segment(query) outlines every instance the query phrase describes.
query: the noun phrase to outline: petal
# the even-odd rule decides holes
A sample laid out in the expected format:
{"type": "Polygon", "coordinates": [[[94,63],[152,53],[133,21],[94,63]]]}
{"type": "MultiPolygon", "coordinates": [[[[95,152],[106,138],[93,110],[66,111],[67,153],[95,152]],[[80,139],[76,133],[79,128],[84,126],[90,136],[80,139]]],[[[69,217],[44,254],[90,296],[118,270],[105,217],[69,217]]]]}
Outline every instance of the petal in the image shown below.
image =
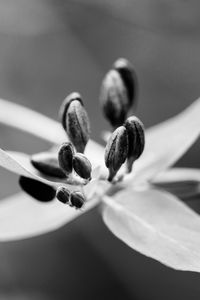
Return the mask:
{"type": "Polygon", "coordinates": [[[151,189],[144,191],[133,191],[132,189],[120,192],[113,198],[105,197],[103,208],[103,220],[108,227],[115,235],[132,248],[147,256],[153,258],[166,265],[178,270],[184,270],[200,272],[200,254],[199,250],[200,246],[200,217],[193,211],[171,194],[151,189]]]}
{"type": "Polygon", "coordinates": [[[82,210],[77,210],[61,203],[55,199],[52,202],[44,203],[39,202],[33,199],[29,196],[24,193],[20,193],[4,199],[0,201],[0,241],[8,241],[29,238],[55,230],[66,224],[82,214],[86,212],[98,204],[98,199],[94,197],[92,201],[88,201],[82,210]]]}
{"type": "MultiPolygon", "coordinates": [[[[60,144],[68,140],[68,138],[65,132],[62,128],[60,123],[30,109],[20,105],[1,99],[0,100],[0,123],[16,128],[34,135],[45,140],[54,144],[60,144]]],[[[96,166],[103,163],[103,159],[104,149],[101,145],[91,140],[90,140],[86,148],[86,154],[93,164],[96,166]]]]}
{"type": "Polygon", "coordinates": [[[0,99],[0,123],[13,127],[34,135],[40,138],[50,142],[54,144],[57,143],[61,143],[67,140],[67,136],[59,123],[41,114],[23,106],[6,100],[0,99]]]}
{"type": "Polygon", "coordinates": [[[200,171],[199,169],[175,168],[171,168],[173,169],[169,169],[155,177],[151,183],[156,186],[163,189],[168,191],[177,196],[185,199],[189,199],[197,196],[200,195],[200,171]]]}
{"type": "Polygon", "coordinates": [[[200,132],[200,99],[198,99],[190,106],[180,114],[162,123],[151,128],[146,131],[146,142],[145,149],[141,157],[135,164],[135,172],[137,180],[148,180],[152,178],[157,174],[162,171],[174,164],[191,146],[195,142],[199,136],[200,132]]]}

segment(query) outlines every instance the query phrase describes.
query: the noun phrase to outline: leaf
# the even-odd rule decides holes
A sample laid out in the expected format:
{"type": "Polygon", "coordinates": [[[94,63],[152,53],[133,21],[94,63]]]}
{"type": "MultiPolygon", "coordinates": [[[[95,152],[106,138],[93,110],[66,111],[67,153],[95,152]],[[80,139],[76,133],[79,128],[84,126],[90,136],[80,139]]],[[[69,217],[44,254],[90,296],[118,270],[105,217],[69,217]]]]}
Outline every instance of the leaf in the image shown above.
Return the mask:
{"type": "MultiPolygon", "coordinates": [[[[62,128],[60,123],[45,116],[39,113],[18,104],[13,103],[6,100],[0,99],[0,123],[13,127],[26,132],[34,135],[45,140],[54,144],[60,144],[68,140],[67,134],[65,132],[62,128]]],[[[103,158],[104,151],[104,147],[94,141],[90,140],[86,147],[85,153],[88,157],[92,163],[94,167],[98,166],[104,162],[104,156],[103,158]]]]}
{"type": "Polygon", "coordinates": [[[21,239],[29,238],[52,231],[57,229],[89,210],[98,204],[98,198],[93,198],[93,201],[88,201],[82,210],[77,210],[61,203],[55,199],[52,202],[44,203],[39,202],[33,199],[29,196],[24,193],[20,193],[1,200],[0,203],[0,241],[2,242],[21,239]]]}
{"type": "Polygon", "coordinates": [[[135,175],[137,180],[148,180],[153,178],[157,174],[161,172],[167,168],[173,165],[192,145],[196,141],[200,134],[200,98],[191,105],[180,114],[170,119],[151,128],[146,131],[146,143],[144,151],[141,157],[135,164],[135,175]]]}
{"type": "Polygon", "coordinates": [[[200,272],[200,254],[199,250],[200,246],[200,217],[193,211],[171,194],[152,189],[141,191],[134,191],[130,189],[125,191],[119,192],[114,198],[104,197],[103,214],[103,220],[110,230],[120,239],[132,248],[145,255],[155,259],[164,264],[178,270],[183,270],[200,272]]]}

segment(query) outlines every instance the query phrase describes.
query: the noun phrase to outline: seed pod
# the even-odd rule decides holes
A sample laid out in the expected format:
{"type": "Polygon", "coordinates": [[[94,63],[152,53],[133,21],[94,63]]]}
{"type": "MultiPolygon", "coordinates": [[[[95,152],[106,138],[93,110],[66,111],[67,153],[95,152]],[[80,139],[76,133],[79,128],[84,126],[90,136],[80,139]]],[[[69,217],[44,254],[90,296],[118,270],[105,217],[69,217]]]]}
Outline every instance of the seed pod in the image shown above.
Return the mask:
{"type": "Polygon", "coordinates": [[[66,187],[62,186],[58,187],[58,188],[56,192],[56,196],[59,201],[65,204],[68,203],[69,203],[70,196],[70,192],[66,187]]]}
{"type": "Polygon", "coordinates": [[[83,104],[80,94],[76,92],[74,92],[70,94],[66,97],[61,106],[60,111],[59,113],[61,122],[64,129],[66,130],[66,117],[67,111],[69,106],[72,101],[77,100],[83,105],[83,104]]]}
{"type": "Polygon", "coordinates": [[[128,161],[127,159],[128,172],[131,172],[134,161],[139,158],[142,153],[144,149],[145,142],[144,127],[143,123],[136,117],[134,116],[130,116],[126,121],[124,125],[126,127],[128,135],[128,145],[129,143],[128,150],[128,161]]]}
{"type": "Polygon", "coordinates": [[[125,161],[127,157],[128,153],[128,140],[127,131],[125,127],[124,126],[120,126],[114,131],[109,140],[106,146],[105,153],[105,162],[106,166],[109,170],[109,176],[107,180],[112,181],[114,177],[120,168],[121,166],[125,161]]]}
{"type": "Polygon", "coordinates": [[[70,199],[71,203],[71,207],[72,206],[78,209],[82,208],[86,200],[84,196],[81,192],[77,191],[73,192],[72,191],[70,199]]]}
{"type": "Polygon", "coordinates": [[[114,128],[118,127],[118,126],[122,125],[125,120],[129,107],[129,101],[127,92],[126,87],[118,71],[114,70],[110,70],[106,75],[103,81],[100,93],[100,100],[104,114],[105,116],[114,128]]]}
{"type": "Polygon", "coordinates": [[[132,106],[137,96],[138,90],[138,88],[137,77],[133,67],[129,61],[127,59],[123,58],[119,58],[113,65],[114,69],[118,71],[126,87],[128,95],[129,101],[129,108],[132,106]]]}
{"type": "Polygon", "coordinates": [[[60,166],[67,176],[72,173],[73,167],[72,163],[73,159],[74,151],[72,144],[68,142],[62,144],[58,152],[58,161],[60,166]]]}
{"type": "Polygon", "coordinates": [[[62,169],[59,166],[57,155],[57,154],[49,152],[40,152],[42,153],[35,154],[31,156],[31,160],[30,160],[32,164],[37,170],[46,175],[60,178],[65,178],[66,176],[62,169]]]}
{"type": "Polygon", "coordinates": [[[90,161],[88,159],[84,154],[80,153],[76,153],[73,158],[73,167],[76,173],[81,177],[85,179],[89,179],[91,178],[91,174],[92,168],[90,161]]]}
{"type": "Polygon", "coordinates": [[[19,184],[22,189],[31,196],[39,201],[44,202],[48,202],[54,199],[55,197],[56,192],[54,188],[48,185],[36,180],[22,176],[20,176],[19,180],[19,184]]]}

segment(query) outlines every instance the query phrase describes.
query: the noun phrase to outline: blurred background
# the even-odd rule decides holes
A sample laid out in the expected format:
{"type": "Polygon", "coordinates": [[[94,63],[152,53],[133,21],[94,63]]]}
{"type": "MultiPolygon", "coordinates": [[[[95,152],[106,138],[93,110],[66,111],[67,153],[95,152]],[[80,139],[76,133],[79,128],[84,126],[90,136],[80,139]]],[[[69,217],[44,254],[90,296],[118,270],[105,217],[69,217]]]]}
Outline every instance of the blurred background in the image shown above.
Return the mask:
{"type": "MultiPolygon", "coordinates": [[[[110,128],[102,116],[98,102],[101,79],[117,57],[127,57],[134,65],[139,79],[139,96],[136,113],[148,127],[176,114],[187,106],[200,95],[200,2],[196,0],[79,0],[0,0],[0,97],[25,105],[56,119],[59,107],[66,95],[73,91],[79,91],[82,95],[90,117],[93,139],[101,142],[100,134],[103,129],[110,128]]],[[[103,224],[98,211],[93,210],[57,231],[46,235],[18,242],[0,243],[0,299],[42,299],[68,299],[72,300],[87,299],[140,299],[157,300],[198,299],[200,291],[200,276],[194,273],[174,271],[133,251],[112,235],[103,224]]],[[[1,148],[34,153],[48,149],[49,144],[26,134],[0,126],[1,148]]],[[[19,190],[17,177],[1,169],[0,178],[0,198],[19,190]]],[[[199,152],[199,143],[196,143],[188,153],[178,162],[178,166],[200,167],[199,152]]],[[[194,200],[189,203],[195,210],[200,211],[199,202],[194,200]]]]}

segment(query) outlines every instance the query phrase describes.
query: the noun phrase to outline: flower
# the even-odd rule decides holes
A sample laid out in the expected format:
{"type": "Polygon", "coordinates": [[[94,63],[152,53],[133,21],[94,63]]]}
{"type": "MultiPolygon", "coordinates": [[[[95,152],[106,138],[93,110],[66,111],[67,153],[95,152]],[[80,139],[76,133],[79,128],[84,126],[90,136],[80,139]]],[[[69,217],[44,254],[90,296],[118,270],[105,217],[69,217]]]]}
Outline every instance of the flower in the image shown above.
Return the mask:
{"type": "MultiPolygon", "coordinates": [[[[200,239],[200,217],[182,202],[178,198],[175,194],[186,196],[200,193],[200,170],[170,168],[188,149],[197,139],[200,133],[200,98],[184,111],[177,116],[146,130],[146,145],[143,153],[139,160],[135,162],[132,172],[126,175],[123,180],[113,184],[104,179],[108,172],[104,163],[104,147],[91,140],[87,144],[85,154],[89,157],[93,167],[92,180],[80,189],[87,197],[86,205],[81,210],[76,210],[56,200],[46,203],[37,202],[23,192],[0,201],[0,241],[6,241],[27,238],[54,230],[95,206],[99,206],[104,222],[114,234],[132,248],[172,268],[200,272],[200,255],[199,251],[200,239]]],[[[4,100],[0,100],[0,123],[28,132],[49,142],[56,147],[67,140],[66,134],[59,123],[27,108],[4,100]]],[[[63,185],[70,189],[70,185],[66,184],[66,180],[61,178],[52,178],[47,175],[43,175],[36,170],[30,162],[30,156],[23,153],[0,150],[0,165],[10,171],[29,178],[37,180],[55,188],[63,185]]],[[[80,192],[73,190],[73,196],[80,192]]]]}

